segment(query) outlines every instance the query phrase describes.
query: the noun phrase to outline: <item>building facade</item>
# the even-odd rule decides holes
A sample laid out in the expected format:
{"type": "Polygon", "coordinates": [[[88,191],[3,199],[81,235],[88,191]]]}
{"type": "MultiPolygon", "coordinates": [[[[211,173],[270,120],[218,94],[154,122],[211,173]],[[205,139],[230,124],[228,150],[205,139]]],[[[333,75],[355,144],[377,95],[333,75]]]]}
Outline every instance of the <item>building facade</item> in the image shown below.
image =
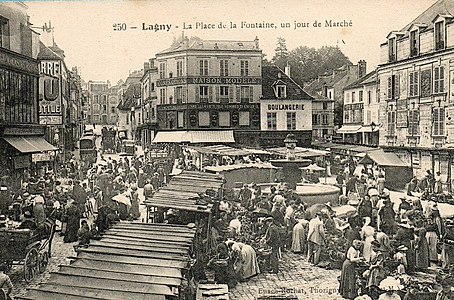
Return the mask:
{"type": "Polygon", "coordinates": [[[99,125],[104,126],[108,125],[113,126],[117,124],[118,114],[117,107],[120,101],[118,94],[118,87],[114,86],[114,87],[111,86],[109,81],[89,81],[87,84],[87,89],[89,100],[89,116],[86,118],[91,120],[90,124],[95,125],[99,125]]]}
{"type": "Polygon", "coordinates": [[[40,50],[39,35],[30,28],[27,13],[27,6],[21,2],[12,2],[8,3],[0,3],[0,150],[0,177],[6,176],[13,185],[19,185],[27,172],[31,171],[38,174],[43,162],[53,161],[56,149],[44,140],[45,127],[40,125],[39,112],[39,84],[40,70],[37,58],[40,50]]]}
{"type": "MultiPolygon", "coordinates": [[[[331,141],[334,131],[334,100],[324,96],[316,94],[312,102],[312,141],[331,141]]],[[[330,94],[333,95],[333,93],[330,94]]]]}
{"type": "Polygon", "coordinates": [[[380,122],[384,124],[384,134],[380,133],[380,145],[384,148],[393,149],[405,161],[413,167],[414,174],[420,177],[428,170],[435,172],[440,171],[442,175],[442,180],[450,189],[452,181],[452,146],[454,146],[454,86],[452,80],[454,76],[454,17],[450,14],[454,9],[454,2],[446,0],[440,0],[399,31],[392,31],[387,37],[387,41],[380,46],[381,52],[381,64],[378,69],[378,75],[380,102],[380,122]]]}
{"type": "Polygon", "coordinates": [[[157,120],[159,131],[180,131],[184,130],[215,131],[233,130],[236,142],[243,144],[258,144],[260,129],[260,105],[259,101],[262,94],[261,77],[262,52],[259,47],[259,41],[257,37],[254,41],[224,41],[202,40],[189,42],[187,36],[182,42],[155,55],[159,78],[156,82],[157,102],[157,120]]]}
{"type": "Polygon", "coordinates": [[[285,146],[284,141],[286,137],[289,133],[293,133],[298,141],[297,146],[304,147],[309,146],[311,142],[312,126],[312,97],[307,94],[299,85],[290,78],[287,70],[287,74],[275,66],[263,66],[262,71],[262,98],[260,99],[261,129],[259,144],[264,147],[276,147],[285,146]]]}
{"type": "Polygon", "coordinates": [[[144,74],[141,80],[141,96],[142,102],[140,108],[141,110],[142,122],[139,128],[141,132],[141,143],[144,148],[150,147],[155,135],[157,128],[157,92],[156,83],[159,77],[158,69],[155,65],[155,59],[150,59],[149,61],[144,63],[144,74]]]}
{"type": "Polygon", "coordinates": [[[362,144],[374,146],[378,146],[379,136],[379,132],[381,128],[381,124],[379,119],[380,109],[380,99],[378,96],[378,79],[376,69],[363,77],[344,88],[344,116],[343,126],[336,132],[342,134],[344,142],[356,144],[362,144]]]}

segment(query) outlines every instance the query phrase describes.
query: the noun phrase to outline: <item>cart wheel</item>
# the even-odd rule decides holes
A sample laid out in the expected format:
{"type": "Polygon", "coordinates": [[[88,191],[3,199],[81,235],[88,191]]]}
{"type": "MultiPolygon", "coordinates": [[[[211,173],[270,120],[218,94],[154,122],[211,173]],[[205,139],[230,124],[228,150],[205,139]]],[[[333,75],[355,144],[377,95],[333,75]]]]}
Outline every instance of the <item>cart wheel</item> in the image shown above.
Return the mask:
{"type": "Polygon", "coordinates": [[[38,271],[39,269],[39,254],[36,248],[31,248],[28,252],[25,258],[24,265],[24,278],[27,283],[29,283],[34,277],[38,271]]]}
{"type": "Polygon", "coordinates": [[[49,259],[49,255],[47,251],[42,251],[40,255],[39,264],[39,273],[43,273],[46,269],[48,264],[49,259]]]}

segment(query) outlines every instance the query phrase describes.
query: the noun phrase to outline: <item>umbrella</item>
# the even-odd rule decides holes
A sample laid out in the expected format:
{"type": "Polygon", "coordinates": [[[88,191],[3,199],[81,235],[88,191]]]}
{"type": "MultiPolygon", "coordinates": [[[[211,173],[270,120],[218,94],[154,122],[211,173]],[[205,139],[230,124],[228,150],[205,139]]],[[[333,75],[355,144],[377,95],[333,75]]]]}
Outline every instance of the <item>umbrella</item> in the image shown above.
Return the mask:
{"type": "Polygon", "coordinates": [[[387,291],[391,290],[396,291],[404,289],[400,282],[400,280],[396,279],[393,277],[388,277],[386,278],[380,282],[379,287],[381,289],[387,291]]]}
{"type": "Polygon", "coordinates": [[[312,164],[306,167],[301,168],[303,169],[313,171],[321,171],[326,169],[322,167],[319,167],[319,166],[315,164],[312,164]]]}
{"type": "Polygon", "coordinates": [[[260,208],[258,208],[256,209],[252,212],[260,217],[261,215],[262,217],[265,216],[269,216],[270,214],[270,212],[266,209],[260,208]]]}
{"type": "Polygon", "coordinates": [[[129,197],[124,193],[122,194],[117,195],[112,198],[116,202],[125,204],[127,206],[131,206],[131,203],[129,197]]]}

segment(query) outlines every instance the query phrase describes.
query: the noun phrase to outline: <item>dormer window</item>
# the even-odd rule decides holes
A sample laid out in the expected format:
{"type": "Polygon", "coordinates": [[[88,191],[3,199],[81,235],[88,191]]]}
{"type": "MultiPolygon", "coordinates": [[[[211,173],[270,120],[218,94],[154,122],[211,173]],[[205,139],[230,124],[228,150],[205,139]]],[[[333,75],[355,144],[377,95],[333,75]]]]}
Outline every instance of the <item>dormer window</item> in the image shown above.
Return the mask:
{"type": "Polygon", "coordinates": [[[410,55],[411,57],[418,56],[419,54],[419,32],[418,30],[414,30],[410,32],[410,55]]]}
{"type": "Polygon", "coordinates": [[[286,98],[286,86],[284,85],[277,85],[276,89],[276,93],[278,98],[286,98]]]}
{"type": "Polygon", "coordinates": [[[395,37],[388,39],[388,44],[389,58],[388,62],[392,62],[396,61],[397,57],[396,52],[397,54],[397,48],[396,39],[395,37]]]}
{"type": "Polygon", "coordinates": [[[435,47],[435,51],[441,50],[445,49],[445,24],[444,20],[440,21],[439,21],[434,24],[434,31],[435,47]]]}

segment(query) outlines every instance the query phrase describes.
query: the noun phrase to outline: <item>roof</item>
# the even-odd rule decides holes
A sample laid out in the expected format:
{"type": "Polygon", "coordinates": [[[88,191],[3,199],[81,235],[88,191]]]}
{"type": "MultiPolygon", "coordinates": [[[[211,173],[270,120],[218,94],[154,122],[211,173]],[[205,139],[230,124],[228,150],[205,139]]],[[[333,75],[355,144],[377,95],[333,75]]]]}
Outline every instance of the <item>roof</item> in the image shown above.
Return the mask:
{"type": "Polygon", "coordinates": [[[406,163],[401,160],[395,153],[391,152],[385,152],[385,151],[381,149],[376,149],[378,150],[367,152],[365,156],[360,162],[362,164],[366,164],[375,163],[380,166],[386,166],[405,167],[409,167],[406,163]]]}
{"type": "Polygon", "coordinates": [[[37,58],[39,60],[62,60],[63,58],[46,46],[40,41],[39,44],[39,52],[37,58]]]}
{"type": "Polygon", "coordinates": [[[348,71],[343,69],[341,70],[337,70],[333,71],[334,75],[333,74],[320,76],[318,79],[314,80],[304,87],[308,91],[321,91],[325,86],[328,87],[332,87],[339,81],[347,75],[348,75],[348,71]]]}
{"type": "Polygon", "coordinates": [[[156,135],[152,142],[155,143],[178,143],[182,142],[193,143],[235,143],[233,132],[233,130],[195,130],[193,131],[159,131],[156,135]]]}
{"type": "Polygon", "coordinates": [[[36,287],[32,287],[22,296],[16,297],[20,299],[75,299],[79,300],[86,299],[101,299],[150,299],[163,300],[167,297],[178,296],[178,288],[182,283],[182,270],[186,268],[190,260],[189,253],[196,230],[179,225],[120,222],[114,225],[112,229],[107,230],[100,240],[91,241],[88,247],[80,249],[74,262],[70,265],[62,265],[57,272],[53,272],[47,282],[36,287]]]}
{"type": "Polygon", "coordinates": [[[255,41],[245,41],[223,40],[197,40],[190,42],[187,39],[186,41],[172,46],[156,54],[158,55],[173,52],[179,51],[196,50],[214,50],[219,51],[226,50],[224,51],[235,50],[258,51],[262,50],[257,49],[255,41]]]}
{"type": "Polygon", "coordinates": [[[123,98],[118,105],[117,108],[123,110],[130,110],[131,108],[136,106],[137,100],[138,99],[140,98],[141,94],[141,84],[139,83],[134,83],[129,85],[124,93],[123,98]]]}
{"type": "Polygon", "coordinates": [[[276,99],[277,97],[274,89],[275,85],[280,84],[284,84],[286,87],[286,98],[282,98],[283,101],[288,100],[299,100],[306,99],[310,100],[314,98],[304,91],[295,81],[285,74],[286,73],[276,66],[262,66],[262,95],[263,99],[276,99]]]}
{"type": "Polygon", "coordinates": [[[222,172],[226,172],[234,170],[250,168],[267,169],[277,169],[277,167],[275,167],[268,163],[252,163],[250,164],[235,164],[231,165],[213,166],[208,166],[204,168],[206,171],[215,173],[222,172]]]}
{"type": "Polygon", "coordinates": [[[353,82],[345,87],[344,90],[356,88],[364,86],[362,85],[374,84],[378,82],[377,74],[377,70],[376,69],[372,71],[359,79],[353,82]]]}
{"type": "Polygon", "coordinates": [[[454,1],[450,0],[440,0],[436,2],[417,17],[400,30],[402,32],[407,32],[413,24],[423,25],[421,24],[427,25],[426,31],[433,28],[433,22],[435,18],[439,15],[450,16],[454,16],[454,1]]]}
{"type": "MultiPolygon", "coordinates": [[[[312,149],[309,148],[295,147],[295,156],[299,158],[313,157],[324,156],[330,153],[327,151],[312,149]]],[[[267,149],[268,151],[276,153],[283,156],[286,156],[288,151],[286,147],[279,147],[277,148],[273,148],[267,149]]]]}
{"type": "Polygon", "coordinates": [[[154,194],[150,200],[145,200],[143,204],[153,207],[158,207],[171,208],[180,210],[207,213],[211,213],[211,204],[203,203],[199,202],[200,198],[199,193],[204,194],[208,190],[213,190],[217,191],[222,188],[224,181],[223,176],[201,172],[193,171],[183,171],[183,172],[171,178],[170,183],[161,188],[154,194]]]}

